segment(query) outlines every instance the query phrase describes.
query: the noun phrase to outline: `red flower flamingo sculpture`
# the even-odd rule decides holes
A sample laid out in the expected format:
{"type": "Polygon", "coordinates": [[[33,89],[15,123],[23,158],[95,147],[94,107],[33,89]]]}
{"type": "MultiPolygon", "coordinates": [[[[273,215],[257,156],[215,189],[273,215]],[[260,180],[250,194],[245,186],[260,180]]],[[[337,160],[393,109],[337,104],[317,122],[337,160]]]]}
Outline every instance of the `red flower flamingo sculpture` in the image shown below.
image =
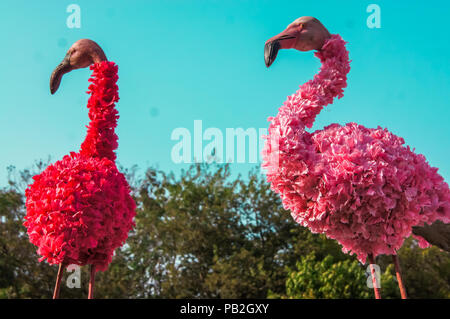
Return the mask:
{"type": "Polygon", "coordinates": [[[93,72],[90,82],[89,91],[91,95],[88,102],[90,123],[87,130],[87,136],[78,153],[71,153],[49,167],[42,173],[34,177],[34,182],[26,191],[26,206],[27,212],[25,223],[31,243],[37,246],[41,261],[45,259],[51,264],[60,264],[53,298],[58,298],[63,269],[70,264],[90,265],[89,299],[93,298],[95,271],[105,271],[110,263],[115,249],[123,244],[134,224],[133,219],[135,215],[135,203],[130,194],[130,188],[123,174],[118,171],[115,162],[116,156],[114,152],[118,145],[115,129],[119,115],[114,105],[118,100],[117,74],[118,68],[114,62],[107,61],[104,51],[92,40],[83,39],[74,43],[61,63],[51,75],[50,84],[51,93],[54,94],[58,88],[63,74],[79,68],[90,67],[93,72]]]}
{"type": "MultiPolygon", "coordinates": [[[[355,253],[361,262],[365,262],[367,255],[372,265],[376,256],[382,254],[393,255],[402,298],[407,298],[401,279],[400,269],[396,254],[406,238],[412,233],[418,237],[421,248],[429,242],[450,251],[450,191],[448,185],[437,172],[437,168],[430,167],[423,155],[416,154],[404,144],[404,140],[383,128],[369,129],[355,123],[349,123],[344,126],[333,124],[312,133],[308,132],[322,108],[332,102],[335,97],[342,98],[350,66],[344,40],[338,35],[331,35],[319,21],[312,17],[301,17],[289,25],[286,30],[266,42],[264,53],[267,68],[273,63],[279,50],[293,48],[300,51],[318,50],[315,54],[322,62],[321,70],[313,79],[302,85],[296,93],[288,97],[277,116],[270,118],[269,134],[263,152],[263,162],[271,188],[279,194],[285,208],[290,210],[295,221],[316,233],[323,233],[342,244],[344,252],[355,253]]],[[[374,285],[376,298],[380,297],[380,291],[374,285]]]]}

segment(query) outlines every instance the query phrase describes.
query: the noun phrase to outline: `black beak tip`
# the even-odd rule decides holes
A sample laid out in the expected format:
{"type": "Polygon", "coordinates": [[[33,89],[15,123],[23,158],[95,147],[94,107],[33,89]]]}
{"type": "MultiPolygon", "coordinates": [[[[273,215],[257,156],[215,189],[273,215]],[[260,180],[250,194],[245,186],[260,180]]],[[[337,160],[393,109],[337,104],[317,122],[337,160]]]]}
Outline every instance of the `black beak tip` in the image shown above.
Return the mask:
{"type": "Polygon", "coordinates": [[[58,89],[60,85],[61,81],[62,78],[64,74],[69,72],[73,69],[70,64],[70,55],[68,52],[65,57],[61,63],[55,68],[50,77],[50,93],[53,95],[58,89]]]}
{"type": "Polygon", "coordinates": [[[54,78],[52,76],[50,83],[50,92],[52,95],[55,94],[59,87],[59,83],[56,83],[60,81],[58,81],[54,78]]]}
{"type": "Polygon", "coordinates": [[[270,53],[271,49],[270,48],[271,44],[270,43],[266,43],[264,49],[264,59],[266,67],[270,67],[270,66],[272,63],[272,61],[270,61],[270,53]]]}
{"type": "Polygon", "coordinates": [[[53,95],[58,89],[60,85],[63,74],[67,72],[67,70],[63,68],[61,68],[61,65],[55,69],[51,75],[50,80],[50,93],[53,95]]]}
{"type": "Polygon", "coordinates": [[[265,44],[264,53],[265,64],[267,68],[270,67],[275,60],[277,56],[278,52],[280,48],[280,43],[277,41],[273,41],[265,44]]]}

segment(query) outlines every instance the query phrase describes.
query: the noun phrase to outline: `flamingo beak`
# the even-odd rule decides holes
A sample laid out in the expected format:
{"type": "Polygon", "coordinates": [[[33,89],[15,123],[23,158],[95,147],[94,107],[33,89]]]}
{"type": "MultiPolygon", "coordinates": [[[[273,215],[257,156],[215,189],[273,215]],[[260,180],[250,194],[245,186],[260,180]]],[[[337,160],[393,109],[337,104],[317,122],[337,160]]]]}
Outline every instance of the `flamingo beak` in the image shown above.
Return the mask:
{"type": "Polygon", "coordinates": [[[266,42],[264,49],[264,56],[266,67],[270,67],[271,65],[275,60],[277,56],[279,50],[281,46],[278,40],[275,40],[270,42],[266,42]]]}
{"type": "Polygon", "coordinates": [[[50,80],[50,90],[51,94],[53,94],[58,90],[63,75],[73,70],[73,69],[70,63],[70,55],[68,52],[65,57],[61,63],[55,68],[51,75],[50,80]]]}
{"type": "Polygon", "coordinates": [[[266,41],[265,45],[264,52],[265,63],[268,68],[275,60],[280,49],[286,49],[294,47],[297,39],[297,36],[290,30],[286,30],[279,34],[280,35],[275,36],[270,39],[266,41]]]}

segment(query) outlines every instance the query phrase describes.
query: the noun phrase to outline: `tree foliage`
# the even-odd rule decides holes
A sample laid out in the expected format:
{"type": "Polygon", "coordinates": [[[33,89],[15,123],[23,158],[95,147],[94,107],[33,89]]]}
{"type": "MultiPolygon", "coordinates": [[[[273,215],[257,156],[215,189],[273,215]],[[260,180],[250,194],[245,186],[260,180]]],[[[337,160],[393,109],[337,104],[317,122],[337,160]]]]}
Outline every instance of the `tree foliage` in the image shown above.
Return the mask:
{"type": "MultiPolygon", "coordinates": [[[[359,299],[372,297],[372,291],[368,289],[367,281],[371,279],[366,274],[367,270],[358,261],[354,260],[335,261],[331,254],[321,260],[317,260],[313,252],[305,256],[301,257],[300,261],[296,265],[296,269],[290,271],[286,283],[286,298],[302,299],[307,298],[311,299],[322,298],[332,299],[335,298],[357,298],[359,299]]],[[[396,286],[394,277],[388,268],[385,272],[381,274],[381,286],[390,288],[388,291],[392,294],[392,287],[396,286]]],[[[393,296],[387,294],[384,290],[384,298],[393,296]]],[[[272,297],[280,297],[273,294],[272,297]]]]}
{"type": "MultiPolygon", "coordinates": [[[[372,289],[367,287],[365,266],[359,264],[354,256],[343,254],[338,244],[322,235],[313,234],[293,221],[289,213],[282,208],[279,197],[271,191],[263,176],[254,170],[245,178],[240,176],[232,178],[228,166],[218,165],[195,165],[178,176],[149,168],[143,177],[138,176],[135,169],[124,170],[133,189],[138,208],[135,228],[122,248],[118,249],[108,270],[96,275],[96,298],[267,298],[373,298],[372,289]]],[[[31,177],[45,166],[41,161],[34,169],[20,172],[10,169],[10,186],[0,191],[0,298],[49,298],[52,294],[57,268],[44,262],[39,263],[36,248],[30,244],[22,223],[25,212],[23,192],[31,177]]],[[[433,297],[450,298],[450,255],[435,248],[421,250],[411,238],[400,252],[406,286],[410,297],[421,298],[433,297]]],[[[394,272],[388,256],[377,260],[383,269],[382,284],[383,297],[399,297],[394,272]]],[[[83,298],[87,297],[88,268],[84,267],[81,274],[81,289],[69,289],[65,284],[69,273],[64,274],[61,298],[83,298]]]]}

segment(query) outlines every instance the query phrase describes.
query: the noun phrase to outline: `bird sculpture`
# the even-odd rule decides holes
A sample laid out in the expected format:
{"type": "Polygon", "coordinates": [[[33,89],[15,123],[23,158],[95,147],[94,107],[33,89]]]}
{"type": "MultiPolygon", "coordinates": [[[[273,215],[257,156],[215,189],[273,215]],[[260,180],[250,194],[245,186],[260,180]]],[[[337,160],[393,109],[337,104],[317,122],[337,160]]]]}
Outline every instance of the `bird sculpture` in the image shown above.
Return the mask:
{"type": "MultiPolygon", "coordinates": [[[[346,253],[356,254],[359,261],[365,263],[368,256],[374,274],[375,257],[382,254],[393,255],[394,262],[402,298],[406,298],[406,292],[401,279],[400,266],[396,255],[406,238],[413,234],[419,241],[419,246],[424,247],[430,243],[450,252],[450,187],[438,173],[438,169],[430,166],[423,155],[414,153],[402,138],[380,127],[372,129],[355,123],[343,125],[333,124],[314,132],[308,132],[323,107],[332,103],[335,97],[341,98],[347,83],[347,75],[350,70],[350,63],[345,41],[338,34],[330,34],[320,21],[312,17],[302,17],[292,22],[283,32],[265,42],[264,56],[267,68],[273,63],[280,49],[295,49],[301,51],[316,50],[315,55],[322,63],[319,73],[311,80],[300,86],[299,90],[287,98],[275,117],[269,117],[269,131],[263,151],[263,166],[272,189],[280,195],[284,208],[289,210],[295,221],[315,233],[322,233],[340,243],[346,253]]],[[[380,291],[373,275],[375,298],[380,298],[380,291]]]]}
{"type": "Polygon", "coordinates": [[[58,89],[63,75],[73,70],[90,66],[93,73],[90,79],[88,105],[90,122],[87,128],[87,136],[78,153],[72,152],[61,160],[49,166],[40,174],[33,177],[34,181],[26,190],[26,208],[25,225],[31,242],[38,247],[37,253],[41,256],[39,261],[47,260],[49,264],[59,264],[59,268],[53,298],[58,298],[63,270],[70,264],[82,265],[90,265],[89,299],[93,298],[96,271],[105,271],[111,261],[115,249],[123,245],[128,236],[128,232],[134,227],[135,203],[130,194],[131,190],[123,174],[119,172],[115,164],[118,139],[115,130],[119,116],[114,104],[119,100],[117,83],[118,77],[118,67],[114,62],[108,61],[103,51],[98,44],[91,40],[82,39],[74,43],[63,60],[52,73],[50,80],[50,90],[53,95],[58,89]]]}

